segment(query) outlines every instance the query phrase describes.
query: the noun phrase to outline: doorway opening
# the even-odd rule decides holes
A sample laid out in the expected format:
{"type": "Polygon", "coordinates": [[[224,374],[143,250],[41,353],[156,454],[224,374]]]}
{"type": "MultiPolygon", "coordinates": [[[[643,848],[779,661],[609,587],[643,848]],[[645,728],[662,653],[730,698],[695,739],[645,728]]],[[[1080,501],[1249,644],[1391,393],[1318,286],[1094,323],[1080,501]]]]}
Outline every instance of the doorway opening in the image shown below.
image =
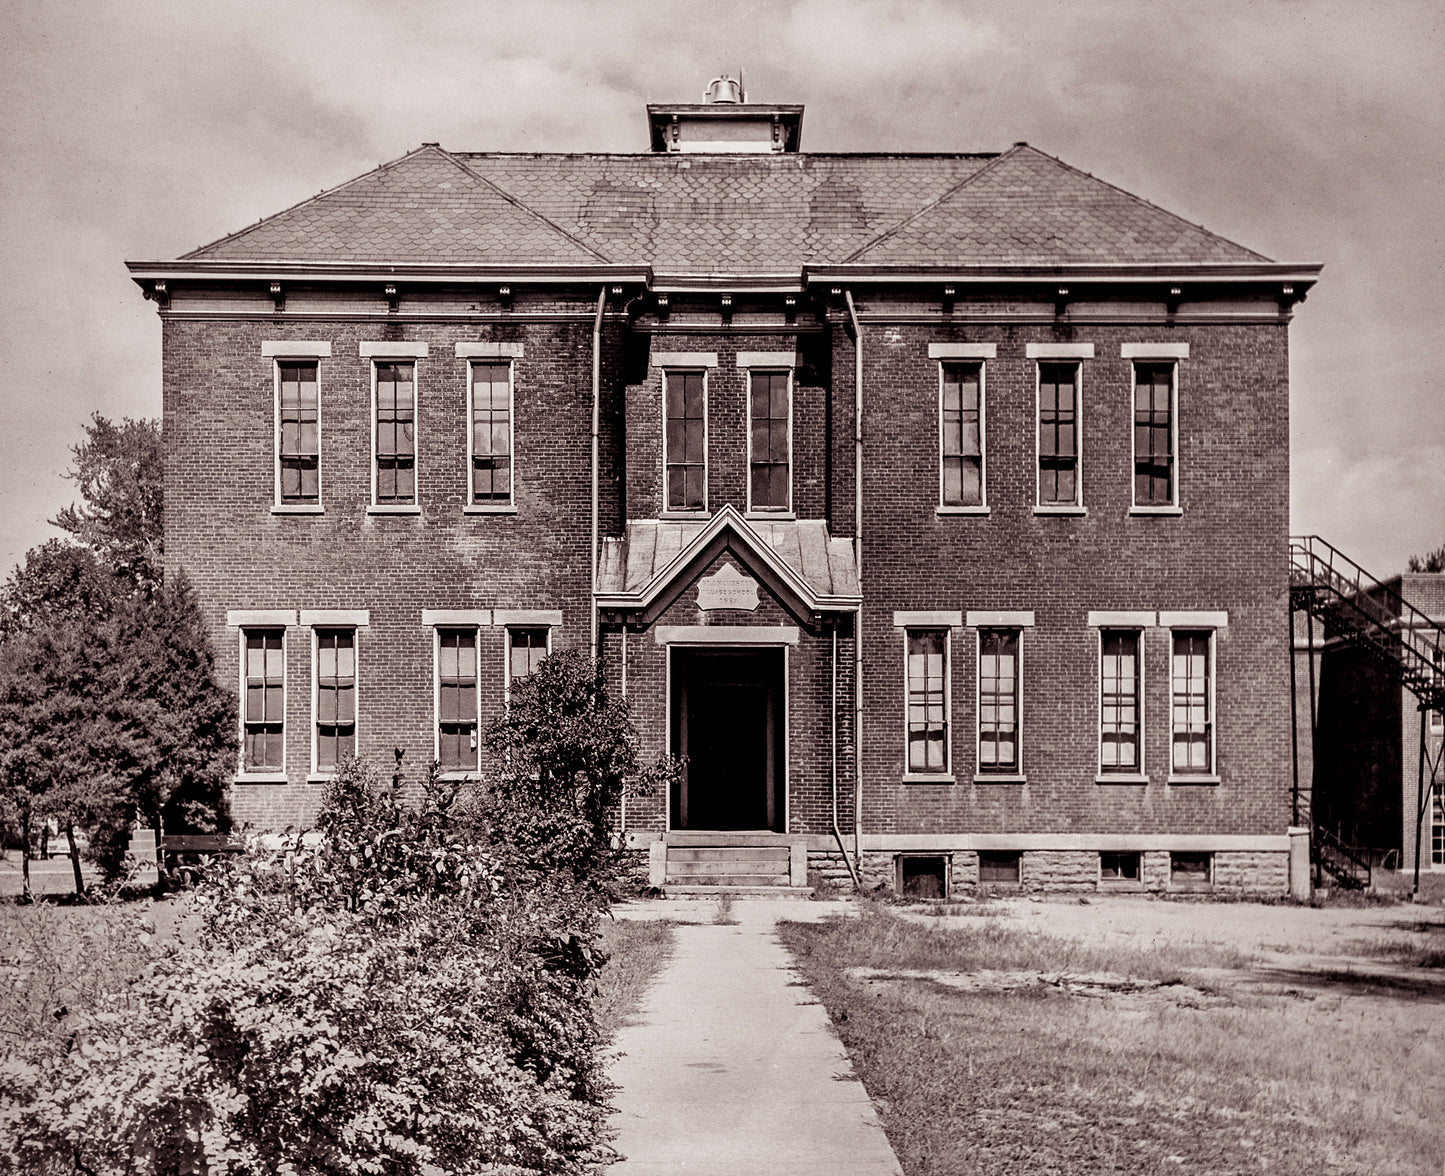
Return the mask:
{"type": "Polygon", "coordinates": [[[673,786],[670,802],[670,828],[681,830],[784,830],[785,817],[785,747],[786,731],[783,649],[672,649],[671,654],[671,752],[685,761],[681,777],[673,786]]]}

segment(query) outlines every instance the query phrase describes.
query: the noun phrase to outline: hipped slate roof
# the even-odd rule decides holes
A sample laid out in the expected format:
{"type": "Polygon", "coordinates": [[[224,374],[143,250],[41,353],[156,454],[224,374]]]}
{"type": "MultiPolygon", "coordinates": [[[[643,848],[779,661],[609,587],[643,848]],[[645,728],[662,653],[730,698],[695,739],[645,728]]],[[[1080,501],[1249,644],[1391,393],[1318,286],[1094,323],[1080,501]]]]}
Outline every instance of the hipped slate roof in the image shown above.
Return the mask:
{"type": "Polygon", "coordinates": [[[188,255],[185,260],[254,262],[524,265],[647,265],[667,274],[783,274],[811,265],[950,266],[1105,264],[1257,264],[1269,260],[1021,143],[1002,155],[937,155],[453,154],[431,145],[188,255]]]}

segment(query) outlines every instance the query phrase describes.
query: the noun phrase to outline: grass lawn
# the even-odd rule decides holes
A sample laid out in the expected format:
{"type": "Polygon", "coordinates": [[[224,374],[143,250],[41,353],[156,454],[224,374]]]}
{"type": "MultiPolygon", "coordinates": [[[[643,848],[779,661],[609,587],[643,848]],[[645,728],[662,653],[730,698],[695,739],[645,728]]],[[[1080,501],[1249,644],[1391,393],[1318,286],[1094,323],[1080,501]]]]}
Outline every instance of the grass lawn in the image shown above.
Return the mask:
{"type": "Polygon", "coordinates": [[[673,934],[671,925],[661,921],[630,921],[604,918],[602,925],[602,948],[608,957],[600,972],[595,1012],[604,1040],[611,1040],[636,1007],[650,982],[664,964],[671,949],[673,934]]]}
{"type": "Polygon", "coordinates": [[[968,919],[946,926],[867,908],[859,918],[779,927],[809,984],[827,1008],[879,1113],[907,1176],[1005,1172],[1018,1176],[1116,1172],[1235,1176],[1242,1173],[1440,1173],[1445,1166],[1445,1001],[1413,991],[1357,986],[1307,988],[1261,983],[1239,951],[1196,943],[1174,948],[1102,947],[1018,928],[999,918],[968,919]]]}

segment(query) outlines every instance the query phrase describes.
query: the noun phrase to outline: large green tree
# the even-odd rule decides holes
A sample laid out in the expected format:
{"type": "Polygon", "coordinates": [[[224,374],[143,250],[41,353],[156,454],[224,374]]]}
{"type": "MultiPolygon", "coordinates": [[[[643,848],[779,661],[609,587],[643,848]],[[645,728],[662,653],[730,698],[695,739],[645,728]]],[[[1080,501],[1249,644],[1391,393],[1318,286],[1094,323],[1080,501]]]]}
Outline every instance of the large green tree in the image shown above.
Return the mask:
{"type": "Polygon", "coordinates": [[[76,483],[82,500],[62,510],[51,522],[90,550],[109,568],[143,591],[161,582],[163,565],[163,449],[158,421],[123,418],[119,425],[96,413],[85,429],[85,440],[72,447],[73,465],[67,476],[76,483]]]}
{"type": "MultiPolygon", "coordinates": [[[[90,828],[92,855],[109,876],[120,869],[132,823],[208,832],[227,825],[224,787],[235,764],[235,698],[215,683],[213,657],[194,593],[182,575],[162,583],[162,498],[160,432],[154,422],[125,420],[119,426],[97,415],[88,426],[70,475],[80,488],[81,500],[52,519],[76,541],[54,540],[32,550],[0,590],[0,802],[22,831],[27,879],[30,835],[39,820],[90,828]]],[[[70,839],[77,890],[83,887],[74,837],[70,839]]]]}

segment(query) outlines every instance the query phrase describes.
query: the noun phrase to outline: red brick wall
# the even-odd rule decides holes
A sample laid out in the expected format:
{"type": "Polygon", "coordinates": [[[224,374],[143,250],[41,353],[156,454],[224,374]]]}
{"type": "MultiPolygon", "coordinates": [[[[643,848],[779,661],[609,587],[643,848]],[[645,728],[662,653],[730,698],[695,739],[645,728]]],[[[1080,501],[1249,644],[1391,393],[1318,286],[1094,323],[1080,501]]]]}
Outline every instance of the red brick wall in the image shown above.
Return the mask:
{"type": "Polygon", "coordinates": [[[865,323],[864,635],[867,712],[873,724],[865,734],[866,828],[875,831],[1280,833],[1289,820],[1289,709],[1286,576],[1288,459],[1286,335],[1283,325],[1011,327],[873,326],[865,323]],[[1023,636],[1024,784],[973,784],[976,678],[972,631],[955,631],[952,676],[955,785],[902,784],[902,637],[891,627],[894,609],[1034,610],[1037,624],[1023,636]],[[1170,786],[1168,776],[1168,632],[1145,633],[1144,679],[1147,785],[1096,785],[1097,644],[1085,620],[1090,609],[1228,610],[1230,624],[1217,635],[1217,757],[1220,785],[1170,786]],[[951,340],[995,342],[998,358],[987,363],[988,516],[937,516],[937,361],[928,359],[927,343],[951,340]],[[1179,465],[1181,516],[1131,516],[1131,363],[1119,357],[1121,342],[1188,341],[1192,355],[1179,363],[1179,465]],[[1034,515],[1035,362],[1024,357],[1027,342],[1092,341],[1096,358],[1082,360],[1082,518],[1034,515]]]}
{"type": "MultiPolygon", "coordinates": [[[[1288,482],[1287,357],[1284,325],[1084,326],[875,323],[865,305],[864,637],[866,644],[865,828],[870,832],[1078,832],[1281,833],[1289,819],[1289,709],[1285,563],[1288,482]],[[1024,635],[1024,785],[973,784],[975,671],[971,630],[953,634],[953,785],[902,784],[902,636],[891,627],[893,610],[1033,609],[1037,624],[1024,635]],[[1168,635],[1160,629],[1145,634],[1146,785],[1096,785],[1097,647],[1089,609],[1203,609],[1229,612],[1216,646],[1218,786],[1168,785],[1168,635]],[[988,516],[937,516],[937,368],[929,342],[993,341],[999,352],[987,367],[988,516]],[[1131,369],[1120,342],[1189,341],[1192,355],[1180,363],[1180,517],[1130,516],[1131,369]],[[1063,337],[1094,343],[1096,358],[1083,361],[1083,518],[1034,515],[1034,366],[1023,347],[1063,337]]],[[[173,318],[164,325],[168,560],[192,575],[212,625],[224,681],[238,680],[238,635],[224,626],[228,608],[369,608],[372,623],[358,635],[361,752],[388,760],[399,746],[417,771],[432,755],[432,635],[419,621],[423,607],[557,608],[565,614],[554,645],[587,644],[592,308],[576,304],[572,321],[524,324],[302,320],[202,322],[173,318]],[[368,516],[370,369],[356,345],[389,333],[431,344],[419,365],[421,517],[368,516]],[[525,343],[516,371],[517,515],[464,515],[466,361],[455,359],[453,343],[481,339],[525,343]],[[329,339],[333,354],[321,362],[324,516],[273,516],[273,362],[260,354],[263,339],[329,339]]],[[[600,497],[604,535],[660,512],[662,372],[639,364],[639,340],[612,318],[604,331],[600,497]]],[[[829,517],[835,535],[853,533],[853,344],[834,313],[829,335],[802,342],[815,359],[795,385],[794,490],[798,517],[829,517]]],[[[653,351],[716,350],[720,364],[710,372],[710,503],[746,505],[745,380],[735,353],[795,349],[794,336],[701,333],[654,336],[653,351]]],[[[789,657],[791,829],[824,832],[828,821],[828,638],[807,631],[789,657]]],[[[242,785],[234,798],[238,819],[273,825],[304,820],[316,790],[303,784],[310,763],[310,631],[295,629],[288,641],[287,785],[242,785]]],[[[631,634],[627,691],[648,749],[665,750],[665,655],[649,633],[631,634]]],[[[852,639],[839,641],[840,792],[845,829],[852,824],[852,639]]],[[[484,711],[501,707],[503,634],[482,630],[484,711]]],[[[662,828],[664,797],[632,804],[629,823],[662,828]]],[[[609,629],[602,642],[610,679],[620,686],[619,634],[609,629]]],[[[699,623],[688,591],[663,623],[699,623]]],[[[773,601],[742,623],[792,623],[773,601]]]]}
{"type": "MultiPolygon", "coordinates": [[[[420,624],[422,608],[498,607],[562,609],[565,620],[553,647],[588,642],[590,487],[591,321],[502,326],[301,321],[232,323],[168,321],[163,332],[168,564],[191,575],[212,628],[222,681],[239,680],[238,635],[225,624],[227,609],[367,608],[371,626],[358,632],[358,751],[390,765],[392,747],[406,748],[408,766],[419,773],[433,756],[433,632],[420,624]],[[429,342],[430,357],[418,361],[419,516],[367,515],[370,498],[370,361],[359,357],[358,342],[389,337],[429,342]],[[273,361],[260,353],[263,339],[328,340],[332,357],[320,361],[323,515],[273,515],[273,361]],[[515,362],[515,515],[466,515],[466,361],[455,357],[456,341],[523,341],[526,354],[515,362]]],[[[291,785],[238,785],[232,800],[237,823],[277,826],[307,820],[318,790],[303,783],[310,768],[310,630],[289,632],[286,764],[291,785]]],[[[483,628],[479,647],[483,719],[502,705],[503,632],[483,628]]]]}

